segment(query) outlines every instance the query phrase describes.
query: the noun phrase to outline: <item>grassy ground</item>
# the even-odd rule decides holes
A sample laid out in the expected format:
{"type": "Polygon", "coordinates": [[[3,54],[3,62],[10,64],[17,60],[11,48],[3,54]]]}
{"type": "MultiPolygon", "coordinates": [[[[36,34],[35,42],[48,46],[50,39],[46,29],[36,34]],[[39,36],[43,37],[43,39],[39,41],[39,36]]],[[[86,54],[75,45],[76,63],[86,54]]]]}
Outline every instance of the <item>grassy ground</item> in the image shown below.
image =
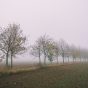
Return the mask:
{"type": "Polygon", "coordinates": [[[44,68],[42,68],[34,70],[28,71],[29,70],[25,71],[24,71],[13,73],[0,73],[0,88],[88,88],[88,63],[83,63],[79,64],[68,64],[57,66],[51,66],[44,68]]]}

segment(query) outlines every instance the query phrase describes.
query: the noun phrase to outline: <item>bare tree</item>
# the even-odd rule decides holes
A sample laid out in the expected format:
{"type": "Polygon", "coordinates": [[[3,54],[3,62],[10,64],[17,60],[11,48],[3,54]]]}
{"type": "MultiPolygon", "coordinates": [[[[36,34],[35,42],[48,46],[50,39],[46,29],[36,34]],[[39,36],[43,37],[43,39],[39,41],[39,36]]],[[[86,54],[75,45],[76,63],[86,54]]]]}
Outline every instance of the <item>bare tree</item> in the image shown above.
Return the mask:
{"type": "Polygon", "coordinates": [[[59,41],[60,54],[61,55],[63,59],[63,64],[64,62],[64,61],[66,50],[67,43],[62,39],[59,41]]]}
{"type": "Polygon", "coordinates": [[[41,49],[42,53],[44,56],[44,64],[46,64],[47,52],[47,46],[51,41],[53,39],[50,38],[46,35],[42,36],[38,39],[39,44],[41,45],[41,49]]]}
{"type": "Polygon", "coordinates": [[[8,66],[8,57],[11,57],[11,68],[13,64],[12,61],[13,63],[12,59],[14,55],[15,57],[15,55],[23,53],[26,49],[26,47],[24,45],[26,41],[26,37],[24,35],[23,37],[22,30],[20,30],[20,25],[12,24],[11,24],[6,28],[5,29],[0,35],[0,41],[1,51],[5,54],[6,58],[6,66],[8,66]]]}
{"type": "Polygon", "coordinates": [[[80,51],[80,60],[81,62],[83,58],[83,61],[88,61],[88,50],[83,48],[79,49],[80,51]]]}
{"type": "Polygon", "coordinates": [[[41,51],[41,47],[39,43],[40,42],[36,42],[36,44],[31,46],[31,53],[30,51],[31,55],[32,55],[36,57],[39,57],[39,65],[41,65],[41,55],[42,55],[41,51]]]}
{"type": "Polygon", "coordinates": [[[76,59],[78,56],[78,51],[76,46],[73,45],[69,48],[71,48],[71,53],[73,60],[73,62],[77,60],[76,59]]]}
{"type": "Polygon", "coordinates": [[[54,48],[55,56],[57,60],[57,65],[59,61],[58,58],[60,54],[60,50],[59,45],[57,42],[54,42],[54,48]]]}
{"type": "Polygon", "coordinates": [[[57,47],[55,45],[54,41],[50,38],[48,36],[44,35],[45,36],[41,36],[36,42],[32,47],[31,45],[31,54],[34,56],[39,57],[39,63],[41,63],[41,59],[40,56],[42,55],[43,56],[44,54],[44,64],[46,64],[46,58],[48,58],[48,60],[52,62],[53,61],[55,56],[56,56],[56,52],[55,51],[57,47]]]}
{"type": "Polygon", "coordinates": [[[71,50],[69,45],[67,43],[66,45],[65,56],[66,57],[68,58],[68,63],[71,56],[71,50]]]}
{"type": "Polygon", "coordinates": [[[25,52],[27,48],[26,47],[25,45],[26,41],[26,36],[23,36],[22,30],[20,30],[20,25],[13,24],[9,26],[9,28],[11,32],[10,36],[11,34],[11,41],[10,39],[11,43],[10,49],[11,59],[11,68],[13,64],[12,65],[12,61],[13,63],[12,58],[18,54],[21,54],[25,52]]]}

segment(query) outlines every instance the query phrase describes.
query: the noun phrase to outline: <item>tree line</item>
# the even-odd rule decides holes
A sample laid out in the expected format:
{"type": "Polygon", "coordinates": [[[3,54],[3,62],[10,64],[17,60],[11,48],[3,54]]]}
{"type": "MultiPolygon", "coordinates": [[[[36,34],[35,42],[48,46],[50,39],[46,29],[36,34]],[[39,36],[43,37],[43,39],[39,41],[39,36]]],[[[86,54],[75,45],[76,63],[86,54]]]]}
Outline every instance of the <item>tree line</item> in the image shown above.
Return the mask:
{"type": "Polygon", "coordinates": [[[57,60],[57,65],[59,62],[59,57],[62,57],[63,61],[64,64],[65,60],[66,59],[68,58],[68,63],[70,59],[73,59],[73,63],[74,62],[79,59],[81,62],[82,60],[87,61],[88,59],[88,50],[86,49],[82,49],[84,48],[77,47],[74,45],[70,45],[67,43],[62,39],[61,39],[58,41],[53,40],[53,39],[46,35],[44,35],[42,36],[38,39],[36,40],[35,44],[31,46],[30,53],[34,56],[39,58],[39,64],[41,64],[41,60],[44,59],[44,64],[46,64],[46,59],[48,59],[51,63],[55,60],[57,60]]]}
{"type": "MultiPolygon", "coordinates": [[[[71,57],[72,59],[73,57],[73,62],[77,61],[75,60],[79,58],[81,62],[82,59],[87,60],[88,60],[88,50],[86,49],[81,48],[77,47],[74,45],[70,45],[67,43],[62,39],[61,39],[58,41],[56,41],[48,36],[49,35],[42,35],[44,36],[40,36],[35,42],[35,44],[31,45],[30,48],[30,54],[34,56],[39,58],[39,65],[43,65],[42,64],[41,60],[44,59],[44,64],[45,66],[47,62],[47,58],[51,63],[55,60],[57,60],[57,65],[59,62],[59,57],[61,56],[63,60],[63,64],[65,62],[65,58],[68,58],[68,63],[71,57]]],[[[26,41],[27,43],[27,37],[23,35],[23,31],[21,30],[20,25],[14,24],[10,24],[5,28],[1,28],[0,31],[1,29],[0,34],[0,57],[5,59],[6,61],[6,67],[10,67],[9,66],[8,60],[10,59],[11,60],[11,64],[10,66],[12,69],[13,65],[13,57],[16,57],[14,56],[19,55],[25,53],[27,50],[26,41]]],[[[0,59],[1,62],[3,60],[1,59],[0,59]]]]}

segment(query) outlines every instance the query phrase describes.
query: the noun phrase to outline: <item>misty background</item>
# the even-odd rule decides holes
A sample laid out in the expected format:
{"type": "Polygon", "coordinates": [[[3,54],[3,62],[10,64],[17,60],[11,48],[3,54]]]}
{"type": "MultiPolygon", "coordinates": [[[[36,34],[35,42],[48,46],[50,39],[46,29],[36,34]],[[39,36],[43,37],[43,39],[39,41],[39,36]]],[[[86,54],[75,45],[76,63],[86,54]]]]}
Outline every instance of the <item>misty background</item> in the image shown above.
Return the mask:
{"type": "MultiPolygon", "coordinates": [[[[62,38],[63,39],[69,44],[73,44],[77,46],[83,47],[88,49],[88,13],[88,0],[0,0],[0,26],[2,27],[6,27],[8,24],[13,23],[20,24],[20,26],[24,33],[28,38],[28,41],[29,45],[33,44],[40,36],[46,34],[50,36],[52,38],[58,41],[58,40],[62,38]]],[[[38,60],[36,59],[35,59],[29,55],[29,50],[28,53],[22,55],[17,57],[18,58],[14,59],[15,61],[16,62],[34,62],[34,63],[38,60]]]]}

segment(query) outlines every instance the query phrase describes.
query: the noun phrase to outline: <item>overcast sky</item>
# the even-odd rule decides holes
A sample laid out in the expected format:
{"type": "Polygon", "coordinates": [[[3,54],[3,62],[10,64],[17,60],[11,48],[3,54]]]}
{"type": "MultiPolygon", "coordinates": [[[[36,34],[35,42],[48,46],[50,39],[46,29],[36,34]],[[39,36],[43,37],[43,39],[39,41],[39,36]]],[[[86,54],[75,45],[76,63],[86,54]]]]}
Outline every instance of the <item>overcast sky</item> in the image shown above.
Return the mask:
{"type": "Polygon", "coordinates": [[[88,0],[0,0],[0,26],[5,26],[5,27],[10,23],[15,23],[20,24],[22,29],[27,36],[29,35],[30,37],[30,42],[32,43],[40,36],[44,34],[46,34],[55,39],[56,40],[60,40],[58,39],[62,38],[68,42],[70,44],[72,43],[78,46],[80,45],[80,46],[88,48],[88,0]]]}

